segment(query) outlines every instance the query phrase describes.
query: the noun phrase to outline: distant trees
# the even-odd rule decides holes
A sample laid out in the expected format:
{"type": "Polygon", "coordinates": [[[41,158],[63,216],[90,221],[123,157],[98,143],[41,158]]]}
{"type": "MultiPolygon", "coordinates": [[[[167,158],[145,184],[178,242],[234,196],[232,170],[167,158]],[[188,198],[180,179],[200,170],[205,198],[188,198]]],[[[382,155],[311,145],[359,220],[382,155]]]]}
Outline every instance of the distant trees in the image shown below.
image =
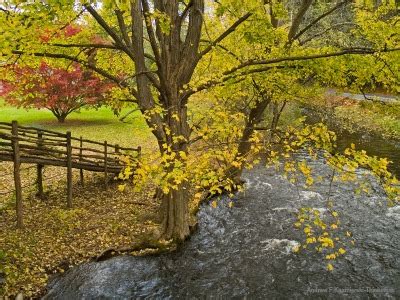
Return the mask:
{"type": "Polygon", "coordinates": [[[50,110],[60,123],[63,123],[69,114],[85,106],[97,107],[103,104],[105,100],[105,95],[112,86],[112,84],[106,80],[101,79],[90,71],[85,70],[77,64],[73,64],[70,69],[53,67],[42,61],[38,68],[13,66],[12,72],[15,79],[12,84],[8,82],[3,81],[4,88],[0,91],[0,96],[3,96],[8,103],[18,107],[29,108],[46,109],[50,110]]]}

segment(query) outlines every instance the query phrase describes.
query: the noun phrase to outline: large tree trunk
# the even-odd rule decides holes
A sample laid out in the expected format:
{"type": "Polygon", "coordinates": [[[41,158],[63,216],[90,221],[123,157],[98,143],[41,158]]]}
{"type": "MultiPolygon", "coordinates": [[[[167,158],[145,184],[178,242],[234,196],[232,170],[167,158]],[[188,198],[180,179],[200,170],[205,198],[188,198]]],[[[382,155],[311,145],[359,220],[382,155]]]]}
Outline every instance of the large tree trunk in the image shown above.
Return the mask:
{"type": "MultiPolygon", "coordinates": [[[[136,98],[142,113],[148,113],[146,120],[153,133],[157,139],[161,155],[166,155],[164,145],[176,154],[164,167],[164,171],[170,175],[174,172],[174,161],[178,160],[184,165],[186,155],[188,151],[189,129],[187,118],[186,99],[182,98],[183,88],[190,80],[200,56],[198,52],[204,11],[204,0],[194,0],[187,4],[187,10],[185,14],[180,8],[180,1],[173,1],[157,0],[152,2],[155,10],[165,13],[171,23],[170,31],[163,30],[163,24],[158,18],[150,20],[151,10],[150,1],[140,0],[131,0],[132,32],[132,40],[130,41],[125,27],[126,47],[131,47],[135,66],[135,74],[137,86],[136,98]],[[146,65],[144,43],[143,25],[145,26],[150,44],[158,68],[157,72],[150,72],[146,65]],[[153,112],[157,105],[162,105],[163,113],[153,112]],[[154,99],[154,93],[152,87],[157,90],[159,98],[158,104],[154,99]],[[182,26],[186,22],[186,36],[182,36],[182,26]],[[147,21],[143,24],[143,16],[147,21]]],[[[162,202],[163,228],[163,237],[167,239],[173,239],[178,242],[184,240],[189,234],[189,224],[188,207],[189,201],[188,188],[183,182],[177,185],[172,180],[168,185],[170,191],[166,194],[156,193],[162,202]]],[[[120,21],[120,27],[124,29],[123,21],[120,21]]]]}
{"type": "Polygon", "coordinates": [[[188,208],[189,200],[188,189],[184,184],[179,185],[177,190],[172,190],[167,194],[163,194],[161,199],[162,203],[162,217],[163,237],[166,239],[172,239],[178,242],[184,241],[188,237],[190,233],[189,226],[189,212],[188,208]]]}
{"type": "MultiPolygon", "coordinates": [[[[167,194],[163,194],[161,198],[162,204],[162,213],[163,237],[167,239],[173,239],[178,242],[185,240],[190,235],[189,222],[189,185],[184,182],[177,185],[177,189],[171,189],[167,194]]],[[[166,143],[176,155],[174,159],[185,165],[186,163],[184,157],[180,154],[185,153],[184,156],[187,156],[188,152],[187,142],[189,139],[189,125],[187,121],[187,110],[186,106],[180,106],[177,85],[171,84],[169,91],[166,93],[167,97],[163,99],[168,103],[172,110],[166,116],[166,126],[168,126],[171,132],[166,138],[166,143]],[[183,137],[183,139],[174,140],[174,137],[183,137]]],[[[175,169],[167,167],[166,172],[173,172],[175,169]]],[[[171,181],[171,186],[176,184],[171,181]]]]}

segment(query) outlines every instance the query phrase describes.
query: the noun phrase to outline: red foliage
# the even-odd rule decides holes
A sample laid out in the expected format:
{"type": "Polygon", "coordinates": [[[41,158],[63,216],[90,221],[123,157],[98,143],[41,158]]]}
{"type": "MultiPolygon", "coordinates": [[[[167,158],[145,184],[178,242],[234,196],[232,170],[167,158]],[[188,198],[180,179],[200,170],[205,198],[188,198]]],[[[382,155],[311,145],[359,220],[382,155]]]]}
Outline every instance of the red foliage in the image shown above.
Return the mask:
{"type": "Polygon", "coordinates": [[[12,90],[12,86],[9,82],[2,80],[0,80],[0,96],[5,96],[11,92],[12,90]]]}
{"type": "Polygon", "coordinates": [[[73,65],[69,71],[61,68],[51,68],[47,63],[42,62],[38,68],[19,67],[15,66],[13,69],[16,79],[10,88],[10,83],[2,82],[5,87],[3,94],[7,102],[18,107],[31,108],[45,108],[51,110],[56,117],[61,121],[71,112],[87,105],[97,106],[102,104],[105,100],[104,95],[113,85],[107,81],[100,79],[91,72],[83,70],[79,65],[73,65]]]}
{"type": "Polygon", "coordinates": [[[70,37],[75,35],[79,33],[82,29],[81,28],[74,25],[68,24],[70,25],[67,25],[64,29],[64,34],[66,37],[70,37]]]}
{"type": "Polygon", "coordinates": [[[67,37],[65,38],[71,37],[81,32],[82,28],[79,27],[71,24],[70,24],[61,30],[62,31],[52,33],[50,29],[44,29],[43,33],[39,37],[41,41],[46,43],[50,41],[53,37],[61,38],[62,37],[67,37]]]}

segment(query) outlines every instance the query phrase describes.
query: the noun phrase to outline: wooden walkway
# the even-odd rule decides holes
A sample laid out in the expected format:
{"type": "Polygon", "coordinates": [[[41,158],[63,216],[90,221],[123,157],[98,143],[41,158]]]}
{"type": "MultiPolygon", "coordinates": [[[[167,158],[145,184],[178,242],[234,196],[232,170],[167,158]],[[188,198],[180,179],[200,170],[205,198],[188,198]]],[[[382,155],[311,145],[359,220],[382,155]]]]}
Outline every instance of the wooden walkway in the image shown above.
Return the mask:
{"type": "Polygon", "coordinates": [[[43,177],[42,175],[44,166],[56,166],[66,168],[67,184],[67,207],[72,208],[72,169],[79,169],[81,183],[83,186],[83,170],[104,173],[105,183],[107,187],[110,174],[117,174],[123,169],[124,165],[120,158],[124,155],[134,159],[141,155],[141,148],[127,148],[121,147],[117,144],[113,145],[107,143],[107,141],[99,142],[86,139],[73,137],[70,132],[62,133],[33,127],[21,126],[15,120],[11,123],[0,122],[0,161],[8,161],[13,162],[14,168],[14,177],[16,201],[17,221],[17,227],[22,227],[22,192],[20,167],[22,163],[33,164],[37,164],[37,187],[39,196],[43,195],[43,177]]]}

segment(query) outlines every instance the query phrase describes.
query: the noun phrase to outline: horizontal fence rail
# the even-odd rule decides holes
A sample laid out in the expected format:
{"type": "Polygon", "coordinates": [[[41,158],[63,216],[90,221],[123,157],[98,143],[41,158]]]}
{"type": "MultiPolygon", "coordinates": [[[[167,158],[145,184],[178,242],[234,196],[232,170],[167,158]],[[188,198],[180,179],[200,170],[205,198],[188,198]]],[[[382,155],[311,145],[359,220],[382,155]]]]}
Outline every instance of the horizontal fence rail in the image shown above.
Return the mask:
{"type": "Polygon", "coordinates": [[[43,196],[43,170],[44,166],[50,166],[65,167],[67,170],[67,207],[72,208],[72,169],[80,169],[80,181],[83,186],[84,180],[83,171],[102,172],[105,177],[105,186],[107,187],[109,179],[109,174],[118,174],[125,167],[120,158],[122,156],[128,156],[133,159],[139,158],[141,154],[141,147],[135,148],[120,147],[118,144],[110,144],[106,141],[102,142],[94,141],[80,137],[78,138],[72,136],[70,132],[64,133],[38,128],[19,125],[16,120],[11,123],[0,122],[0,161],[8,161],[13,162],[14,168],[14,178],[16,201],[17,227],[20,228],[23,226],[21,174],[21,163],[37,164],[37,182],[38,196],[43,196]]]}

